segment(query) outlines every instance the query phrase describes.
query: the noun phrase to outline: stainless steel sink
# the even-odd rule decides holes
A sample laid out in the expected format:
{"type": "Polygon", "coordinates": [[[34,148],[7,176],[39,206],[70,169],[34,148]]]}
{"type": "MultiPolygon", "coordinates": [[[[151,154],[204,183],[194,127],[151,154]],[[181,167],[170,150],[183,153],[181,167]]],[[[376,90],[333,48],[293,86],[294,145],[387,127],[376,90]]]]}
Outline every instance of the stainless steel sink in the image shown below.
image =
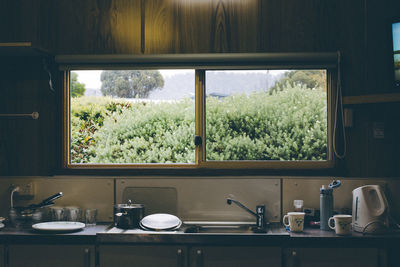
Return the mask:
{"type": "Polygon", "coordinates": [[[266,229],[258,229],[255,224],[244,223],[236,222],[196,222],[198,223],[190,222],[184,222],[184,227],[183,229],[184,233],[215,234],[245,234],[262,233],[266,233],[266,229]]]}

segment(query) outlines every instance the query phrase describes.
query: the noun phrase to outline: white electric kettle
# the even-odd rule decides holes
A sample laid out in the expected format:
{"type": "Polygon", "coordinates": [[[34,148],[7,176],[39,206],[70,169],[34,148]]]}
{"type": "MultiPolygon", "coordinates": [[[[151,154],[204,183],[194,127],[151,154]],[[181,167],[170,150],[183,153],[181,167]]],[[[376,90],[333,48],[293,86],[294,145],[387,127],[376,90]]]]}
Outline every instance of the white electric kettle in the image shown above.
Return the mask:
{"type": "Polygon", "coordinates": [[[352,191],[353,195],[352,218],[353,230],[358,232],[367,233],[383,233],[387,230],[389,225],[388,218],[388,203],[385,195],[382,189],[379,185],[365,185],[357,188],[352,191]]]}

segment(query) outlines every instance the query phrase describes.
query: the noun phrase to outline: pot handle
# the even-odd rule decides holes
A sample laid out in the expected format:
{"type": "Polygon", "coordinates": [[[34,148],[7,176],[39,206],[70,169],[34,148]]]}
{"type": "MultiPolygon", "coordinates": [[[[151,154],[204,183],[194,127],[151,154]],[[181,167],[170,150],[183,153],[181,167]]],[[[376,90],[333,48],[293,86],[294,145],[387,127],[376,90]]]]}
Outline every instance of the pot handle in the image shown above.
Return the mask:
{"type": "Polygon", "coordinates": [[[124,212],[125,213],[119,212],[114,214],[116,219],[115,224],[115,226],[124,228],[123,227],[124,224],[128,224],[129,225],[129,218],[128,213],[124,212]],[[128,219],[128,222],[125,221],[127,221],[128,219]]]}

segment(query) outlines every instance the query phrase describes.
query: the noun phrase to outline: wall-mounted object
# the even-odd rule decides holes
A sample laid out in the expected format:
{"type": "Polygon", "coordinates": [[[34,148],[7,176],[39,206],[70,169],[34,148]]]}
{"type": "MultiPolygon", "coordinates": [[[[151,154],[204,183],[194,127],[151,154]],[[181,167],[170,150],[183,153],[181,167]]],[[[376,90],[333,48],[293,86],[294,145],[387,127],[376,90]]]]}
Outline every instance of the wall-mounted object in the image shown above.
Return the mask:
{"type": "Polygon", "coordinates": [[[39,119],[39,112],[35,112],[37,111],[27,114],[0,114],[0,118],[31,118],[35,120],[39,119]]]}
{"type": "Polygon", "coordinates": [[[396,102],[400,102],[400,93],[389,93],[387,94],[377,94],[369,95],[351,96],[347,96],[343,97],[343,104],[346,105],[364,104],[381,103],[396,102]]]}
{"type": "Polygon", "coordinates": [[[33,56],[35,57],[49,55],[49,52],[44,49],[39,47],[32,44],[32,42],[8,42],[6,43],[0,43],[0,57],[4,57],[23,56],[33,56]]]}

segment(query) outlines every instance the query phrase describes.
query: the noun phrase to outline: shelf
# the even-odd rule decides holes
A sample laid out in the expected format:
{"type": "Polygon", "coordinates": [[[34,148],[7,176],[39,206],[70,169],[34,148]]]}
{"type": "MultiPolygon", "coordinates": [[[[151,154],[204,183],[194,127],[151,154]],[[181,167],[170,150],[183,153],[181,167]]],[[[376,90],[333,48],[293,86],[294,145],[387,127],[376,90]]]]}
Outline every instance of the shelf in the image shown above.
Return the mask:
{"type": "Polygon", "coordinates": [[[49,52],[42,48],[35,46],[30,42],[8,42],[6,43],[0,43],[0,57],[19,57],[24,56],[37,57],[49,55],[49,52]]]}
{"type": "Polygon", "coordinates": [[[377,94],[371,95],[351,96],[347,96],[343,97],[343,104],[346,105],[366,104],[379,103],[400,102],[400,93],[390,93],[386,94],[377,94]]]}

